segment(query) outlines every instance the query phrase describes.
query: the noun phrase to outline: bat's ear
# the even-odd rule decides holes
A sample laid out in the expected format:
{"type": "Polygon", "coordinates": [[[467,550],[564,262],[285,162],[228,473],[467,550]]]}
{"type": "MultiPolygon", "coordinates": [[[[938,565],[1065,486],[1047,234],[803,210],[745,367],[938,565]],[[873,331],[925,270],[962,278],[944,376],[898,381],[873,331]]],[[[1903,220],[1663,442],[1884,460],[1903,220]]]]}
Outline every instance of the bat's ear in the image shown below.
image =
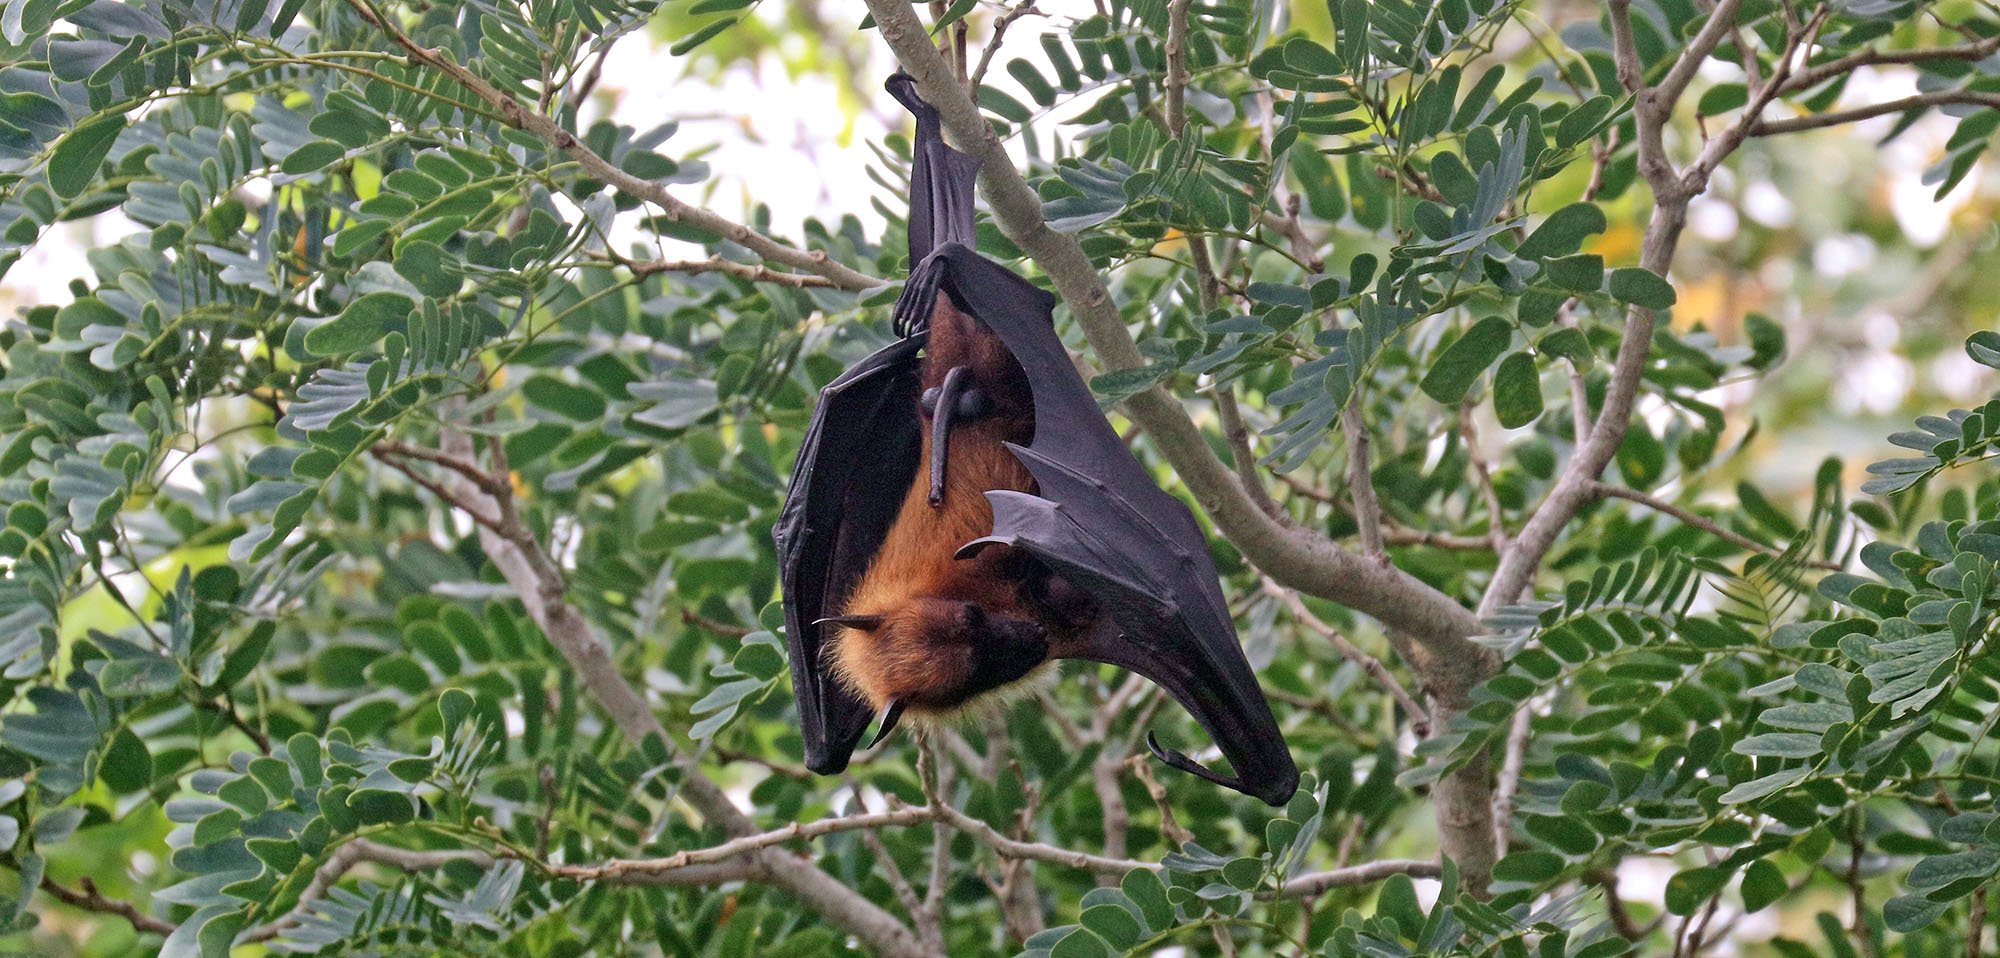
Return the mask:
{"type": "Polygon", "coordinates": [[[905,707],[904,701],[898,699],[891,699],[880,713],[877,732],[873,738],[866,747],[871,748],[880,743],[896,726],[905,707]]]}

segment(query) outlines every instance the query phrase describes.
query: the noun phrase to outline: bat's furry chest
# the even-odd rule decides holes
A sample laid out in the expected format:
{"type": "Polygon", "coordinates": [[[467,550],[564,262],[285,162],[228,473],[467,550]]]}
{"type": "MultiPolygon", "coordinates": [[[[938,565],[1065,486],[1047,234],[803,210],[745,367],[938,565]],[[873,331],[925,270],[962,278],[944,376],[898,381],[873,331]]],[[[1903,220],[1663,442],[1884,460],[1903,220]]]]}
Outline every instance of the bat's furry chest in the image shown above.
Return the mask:
{"type": "MultiPolygon", "coordinates": [[[[884,624],[874,629],[842,628],[833,638],[829,656],[840,678],[878,709],[892,699],[903,701],[913,714],[952,715],[978,694],[964,692],[977,663],[973,659],[977,638],[954,630],[943,610],[970,602],[995,615],[1032,618],[1009,571],[1014,549],[993,548],[962,560],[954,557],[961,545],[991,533],[993,516],[984,492],[991,490],[1035,491],[1032,477],[1002,442],[1009,429],[1007,422],[991,418],[969,423],[954,433],[948,454],[945,495],[939,506],[929,504],[927,487],[921,481],[912,485],[877,555],[842,611],[846,615],[880,616],[884,624]]],[[[918,475],[928,474],[932,449],[926,433],[918,475]]]]}

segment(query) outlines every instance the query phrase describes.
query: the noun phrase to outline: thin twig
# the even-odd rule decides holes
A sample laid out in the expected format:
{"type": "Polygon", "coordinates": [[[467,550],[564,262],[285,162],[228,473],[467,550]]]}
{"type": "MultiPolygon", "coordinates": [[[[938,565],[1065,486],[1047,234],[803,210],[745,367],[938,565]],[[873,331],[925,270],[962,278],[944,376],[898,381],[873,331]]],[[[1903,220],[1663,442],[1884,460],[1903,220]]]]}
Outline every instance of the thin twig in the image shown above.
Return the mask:
{"type": "Polygon", "coordinates": [[[1502,509],[1489,466],[1481,448],[1473,416],[1474,406],[1471,402],[1460,405],[1460,427],[1466,446],[1469,460],[1486,506],[1489,522],[1488,538],[1494,551],[1498,553],[1505,551],[1507,540],[1502,509]]]}
{"type": "Polygon", "coordinates": [[[422,47],[391,22],[383,21],[365,0],[346,0],[364,21],[382,31],[408,54],[413,65],[431,68],[448,76],[498,112],[508,124],[540,138],[578,162],[586,174],[661,209],[664,219],[689,225],[731,240],[765,259],[830,279],[839,288],[857,290],[885,285],[883,280],[860,273],[829,258],[824,251],[796,249],[706,210],[688,204],[671,195],[663,185],[633,175],[604,159],[549,115],[528,108],[466,66],[455,62],[445,50],[422,47]]]}
{"type": "MultiPolygon", "coordinates": [[[[860,835],[878,862],[878,866],[922,937],[926,936],[926,943],[942,952],[942,942],[930,940],[923,919],[925,910],[923,903],[882,841],[876,829],[862,829],[860,835]]],[[[854,797],[857,805],[866,810],[861,791],[850,778],[847,782],[847,788],[854,797]]]]}
{"type": "Polygon", "coordinates": [[[355,838],[338,846],[314,872],[306,887],[301,891],[295,908],[252,931],[247,938],[251,941],[268,941],[298,924],[302,915],[312,909],[349,871],[364,863],[380,864],[411,873],[431,871],[455,861],[470,861],[482,867],[490,866],[494,860],[488,853],[474,849],[450,849],[428,850],[399,848],[365,838],[355,838]]]}
{"type": "Polygon", "coordinates": [[[1286,605],[1294,617],[1333,644],[1343,657],[1357,665],[1387,691],[1410,717],[1413,729],[1419,737],[1428,737],[1431,726],[1431,716],[1377,658],[1360,649],[1338,631],[1311,612],[1295,590],[1286,588],[1267,577],[1263,577],[1263,590],[1286,605]]]}
{"type": "Polygon", "coordinates": [[[634,876],[678,870],[696,864],[722,862],[762,848],[851,830],[915,824],[933,820],[932,812],[923,808],[901,807],[879,812],[868,812],[791,824],[775,830],[736,838],[710,847],[686,850],[664,857],[633,859],[615,859],[593,864],[565,865],[547,865],[544,870],[549,876],[584,881],[624,882],[634,876]]]}
{"type": "Polygon", "coordinates": [[[1414,878],[1437,878],[1443,871],[1438,861],[1385,859],[1347,867],[1303,875],[1287,881],[1274,896],[1267,895],[1259,897],[1298,898],[1318,895],[1330,889],[1374,883],[1398,875],[1404,875],[1414,878]]]}
{"type": "Polygon", "coordinates": [[[1494,819],[1496,854],[1505,856],[1511,841],[1514,797],[1518,790],[1523,770],[1526,749],[1530,735],[1532,715],[1530,708],[1524,706],[1515,712],[1506,742],[1502,763],[1494,793],[1494,819]]]}
{"type": "Polygon", "coordinates": [[[1271,497],[1256,466],[1256,459],[1249,442],[1249,432],[1236,399],[1233,383],[1217,383],[1213,390],[1216,412],[1238,476],[1245,490],[1258,505],[1275,520],[1290,523],[1291,517],[1271,497]]]}
{"type": "MultiPolygon", "coordinates": [[[[919,927],[942,928],[944,895],[949,882],[951,834],[949,825],[937,817],[936,809],[947,807],[952,791],[951,764],[945,760],[944,747],[940,741],[928,750],[920,749],[920,755],[925,751],[931,751],[931,778],[926,782],[919,768],[920,782],[924,782],[927,796],[933,807],[930,811],[933,817],[931,866],[921,915],[918,920],[919,927]]],[[[941,942],[941,931],[935,934],[941,942]]]]}
{"type": "Polygon", "coordinates": [[[103,895],[89,876],[80,877],[78,889],[68,888],[45,876],[41,879],[40,888],[59,900],[75,907],[94,912],[115,915],[124,919],[137,931],[165,935],[173,934],[177,925],[145,914],[130,902],[109,898],[103,895]]]}
{"type": "Polygon", "coordinates": [[[682,607],[681,616],[685,624],[697,626],[716,634],[731,638],[742,638],[752,634],[755,630],[714,619],[704,615],[689,607],[682,607]]]}
{"type": "Polygon", "coordinates": [[[1193,838],[1192,832],[1178,823],[1168,798],[1166,789],[1158,780],[1149,754],[1137,754],[1125,760],[1141,783],[1154,803],[1160,817],[1159,832],[1171,848],[1178,848],[1193,838]]]}
{"type": "Polygon", "coordinates": [[[1775,120],[1759,120],[1750,127],[1750,136],[1765,137],[1844,125],[1876,117],[1945,105],[1959,104],[1992,107],[2000,106],[2000,93],[1971,90],[1947,90],[1916,94],[1890,101],[1775,120]]]}
{"type": "MultiPolygon", "coordinates": [[[[1754,540],[1721,526],[1715,522],[1674,504],[1631,488],[1600,482],[1591,487],[1591,495],[1598,498],[1616,498],[1630,501],[1660,512],[1724,541],[1750,551],[1776,556],[1784,555],[1786,550],[1754,540]]],[[[1843,567],[1840,563],[1823,560],[1807,560],[1803,563],[1809,567],[1827,570],[1837,570],[1843,567]]]]}
{"type": "Polygon", "coordinates": [[[704,260],[635,260],[607,251],[595,251],[592,256],[623,266],[639,277],[669,273],[696,275],[706,273],[721,273],[752,281],[796,288],[834,288],[837,284],[825,276],[776,271],[762,265],[741,263],[725,259],[718,255],[704,260]]]}
{"type": "Polygon", "coordinates": [[[1982,958],[1986,953],[1983,947],[1984,929],[1992,886],[1989,885],[1974,892],[1971,901],[1966,940],[1966,958],[1982,958]]]}
{"type": "Polygon", "coordinates": [[[978,62],[969,79],[967,87],[975,97],[993,59],[1001,47],[1004,35],[1013,22],[1027,15],[1038,13],[1034,6],[1034,0],[1024,0],[995,21],[991,37],[985,44],[978,62]]]}
{"type": "Polygon", "coordinates": [[[1381,509],[1373,484],[1370,460],[1370,442],[1368,430],[1360,415],[1358,397],[1350,397],[1342,412],[1342,427],[1347,443],[1347,471],[1350,494],[1361,541],[1361,549],[1363,557],[1384,565],[1390,564],[1384,547],[1380,523],[1381,509]]]}

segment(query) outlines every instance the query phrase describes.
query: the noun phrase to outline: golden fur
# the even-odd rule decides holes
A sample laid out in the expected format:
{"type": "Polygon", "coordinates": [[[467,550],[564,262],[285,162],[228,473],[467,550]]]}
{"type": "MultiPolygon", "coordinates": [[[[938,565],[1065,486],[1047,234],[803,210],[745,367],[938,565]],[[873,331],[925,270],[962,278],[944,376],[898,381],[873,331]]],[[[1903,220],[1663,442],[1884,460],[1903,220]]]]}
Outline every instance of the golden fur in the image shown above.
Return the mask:
{"type": "Polygon", "coordinates": [[[939,386],[950,368],[966,364],[993,404],[991,413],[954,428],[949,442],[944,496],[940,507],[929,504],[929,473],[933,451],[928,419],[924,425],[920,466],[883,544],[840,614],[883,617],[876,628],[841,627],[831,639],[830,659],[835,675],[879,710],[891,699],[903,701],[911,718],[955,716],[967,702],[959,691],[971,677],[971,645],[945,640],[963,603],[974,603],[990,614],[1032,620],[1015,584],[997,571],[1012,549],[993,546],[966,560],[953,558],[960,545],[991,533],[993,518],[986,490],[1034,491],[1034,480],[1002,442],[1026,443],[1032,436],[1032,403],[1019,365],[992,334],[977,328],[977,320],[955,309],[941,294],[933,316],[923,376],[925,388],[939,386]]]}

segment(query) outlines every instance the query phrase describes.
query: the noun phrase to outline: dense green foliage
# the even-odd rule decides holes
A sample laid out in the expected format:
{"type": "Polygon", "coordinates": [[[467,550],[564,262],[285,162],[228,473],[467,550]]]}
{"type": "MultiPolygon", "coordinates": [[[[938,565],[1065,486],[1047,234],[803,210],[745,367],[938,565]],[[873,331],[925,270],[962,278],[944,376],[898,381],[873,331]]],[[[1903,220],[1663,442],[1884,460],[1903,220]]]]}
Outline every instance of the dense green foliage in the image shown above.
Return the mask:
{"type": "MultiPolygon", "coordinates": [[[[1919,97],[1884,110],[1892,135],[1944,120],[1935,194],[1962,190],[2000,123],[2000,18],[1976,3],[1720,2],[1721,33],[1692,1],[1582,6],[1509,0],[1115,1],[1041,20],[968,1],[932,5],[936,35],[1004,43],[975,96],[1061,231],[1102,275],[1142,358],[1094,377],[1107,410],[1163,388],[1200,430],[1188,446],[1149,430],[1134,447],[1165,484],[1216,516],[1215,555],[1242,634],[1307,781],[1278,811],[1150,763],[1144,734],[1198,751],[1202,733],[1171,701],[1109,669],[1070,667],[1046,694],[925,739],[901,734],[833,780],[800,769],[769,535],[817,388],[884,341],[903,262],[907,138],[872,144],[886,230],[808,218],[789,241],[761,205],[739,226],[666,192],[720,179],[672,120],[643,131],[600,120],[599,55],[657,32],[694,88],[861,10],[586,0],[383,5],[370,0],[4,0],[0,30],[0,272],[77,222],[119,211],[138,229],[88,254],[89,277],[0,327],[0,853],[10,945],[87,955],[364,954],[1149,954],[1153,949],[1324,956],[1693,954],[1766,909],[1786,919],[1742,949],[1757,954],[1964,955],[2000,869],[2000,661],[1988,645],[2000,599],[2000,404],[1919,419],[1860,492],[1835,458],[1797,490],[1757,482],[1758,427],[1728,392],[1786,359],[1786,323],[1687,298],[1669,274],[1687,205],[1739,146],[1770,167],[1807,165],[1779,135],[1837,122],[1857,66],[1906,63],[1919,97]],[[1380,627],[1404,599],[1297,591],[1314,578],[1222,514],[1212,482],[1236,482],[1274,529],[1408,573],[1411,592],[1492,632],[1409,636],[1380,627]],[[1430,797],[1454,782],[1508,815],[1496,839],[1441,830],[1430,797]],[[1673,872],[1657,902],[1620,890],[1635,862],[1673,872]],[[1594,436],[1613,468],[1568,476],[1594,436]],[[1521,562],[1531,595],[1492,584],[1521,562]]],[[[1046,279],[1030,233],[998,211],[979,225],[982,252],[1046,279]]],[[[1058,326],[1087,359],[1107,344],[1065,310],[1058,326]]],[[[1980,331],[1964,344],[1972,363],[2000,368],[2000,336],[1980,331]]]]}

